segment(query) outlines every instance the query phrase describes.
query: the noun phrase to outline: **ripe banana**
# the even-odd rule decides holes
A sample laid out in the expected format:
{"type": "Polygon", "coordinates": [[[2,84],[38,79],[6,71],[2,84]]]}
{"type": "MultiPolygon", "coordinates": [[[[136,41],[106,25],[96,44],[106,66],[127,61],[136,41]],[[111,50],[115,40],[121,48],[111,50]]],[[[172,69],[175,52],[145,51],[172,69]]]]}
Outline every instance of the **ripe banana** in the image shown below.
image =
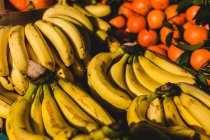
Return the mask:
{"type": "Polygon", "coordinates": [[[35,53],[32,47],[28,41],[26,43],[26,48],[30,59],[39,64],[40,64],[40,62],[37,55],[35,53]]]}
{"type": "Polygon", "coordinates": [[[41,64],[42,65],[48,69],[52,71],[56,70],[55,69],[55,60],[54,62],[53,56],[48,45],[45,40],[38,28],[30,23],[25,26],[25,34],[27,39],[34,51],[37,56],[39,56],[38,58],[41,64]]]}
{"type": "Polygon", "coordinates": [[[87,50],[86,45],[84,41],[83,36],[80,32],[76,27],[76,26],[67,20],[66,19],[58,18],[54,18],[53,17],[49,18],[45,19],[45,20],[50,22],[54,24],[60,28],[62,29],[69,38],[72,44],[73,49],[75,54],[77,58],[84,60],[86,58],[87,54],[87,50]]]}
{"type": "Polygon", "coordinates": [[[128,109],[127,110],[127,116],[126,114],[127,122],[128,126],[134,125],[131,123],[136,123],[140,122],[140,120],[137,114],[136,109],[136,105],[139,99],[140,101],[143,97],[144,99],[146,95],[141,95],[139,96],[138,96],[132,100],[132,101],[128,109]]]}
{"type": "Polygon", "coordinates": [[[199,132],[204,133],[204,129],[203,131],[202,127],[198,121],[186,110],[178,96],[174,96],[173,100],[176,106],[178,111],[179,111],[180,116],[184,119],[188,126],[189,126],[195,130],[199,132]]]}
{"type": "MultiPolygon", "coordinates": [[[[101,97],[103,100],[107,102],[112,106],[120,110],[125,110],[130,106],[131,100],[129,96],[125,92],[118,88],[114,87],[114,85],[108,79],[106,75],[107,70],[111,63],[112,63],[114,56],[113,58],[114,53],[100,53],[95,56],[91,60],[89,63],[87,70],[88,80],[88,84],[96,91],[97,95],[101,97]]],[[[119,52],[117,52],[115,53],[120,55],[119,52]]]]}
{"type": "Polygon", "coordinates": [[[111,66],[110,70],[109,71],[109,75],[111,79],[112,80],[113,80],[116,85],[117,85],[122,89],[126,91],[128,91],[128,89],[125,83],[125,66],[130,55],[129,54],[125,54],[120,58],[121,59],[112,65],[111,66]]]}
{"type": "Polygon", "coordinates": [[[0,101],[0,117],[4,118],[8,118],[7,117],[10,111],[11,107],[12,106],[7,103],[1,100],[0,101]]]}
{"type": "Polygon", "coordinates": [[[146,116],[148,120],[149,120],[155,124],[162,126],[165,126],[165,122],[164,111],[161,99],[159,98],[157,98],[153,100],[150,104],[148,108],[146,116]]]}
{"type": "Polygon", "coordinates": [[[64,15],[69,16],[73,18],[74,18],[79,21],[91,32],[93,32],[93,26],[89,19],[83,14],[79,11],[73,7],[68,5],[56,5],[53,7],[49,8],[45,11],[43,15],[43,19],[45,19],[51,17],[55,15],[64,15]]]}
{"type": "Polygon", "coordinates": [[[0,43],[1,41],[0,49],[1,53],[0,58],[0,76],[8,76],[9,74],[8,57],[7,59],[8,49],[8,40],[11,27],[9,26],[0,26],[0,43]]]}
{"type": "Polygon", "coordinates": [[[2,131],[3,127],[4,123],[3,125],[3,120],[0,116],[0,133],[2,131]]]}
{"type": "Polygon", "coordinates": [[[79,11],[83,14],[86,15],[91,22],[94,28],[94,30],[98,30],[99,29],[103,30],[107,32],[111,27],[109,23],[104,20],[100,18],[96,17],[81,6],[78,4],[74,3],[73,6],[73,7],[79,11]]]}
{"type": "Polygon", "coordinates": [[[42,85],[40,85],[36,92],[34,100],[31,106],[30,115],[32,126],[33,131],[37,134],[44,134],[44,126],[42,118],[42,110],[41,112],[42,104],[41,106],[42,102],[42,98],[43,94],[42,85]]]}
{"type": "Polygon", "coordinates": [[[30,107],[32,102],[31,98],[33,94],[37,89],[37,87],[36,85],[30,84],[28,89],[24,96],[19,100],[12,106],[10,122],[11,129],[14,131],[15,139],[20,140],[26,140],[30,138],[30,140],[49,140],[48,136],[40,135],[33,133],[30,124],[29,119],[30,111],[30,107]]]}
{"type": "Polygon", "coordinates": [[[210,112],[209,108],[197,100],[193,97],[188,94],[184,93],[182,93],[179,97],[183,105],[190,114],[199,122],[207,135],[210,136],[210,119],[209,121],[210,112]]]}
{"type": "Polygon", "coordinates": [[[27,89],[29,85],[29,83],[27,79],[26,80],[26,76],[25,78],[22,73],[17,69],[15,64],[13,64],[10,75],[12,82],[14,86],[14,87],[18,94],[23,95],[24,95],[27,90],[27,89]]]}
{"type": "Polygon", "coordinates": [[[159,67],[143,56],[141,55],[138,56],[139,62],[142,66],[146,73],[151,77],[158,82],[161,82],[159,83],[164,84],[168,82],[175,83],[181,82],[185,82],[191,84],[195,84],[195,80],[192,78],[186,77],[188,76],[183,76],[172,73],[160,68],[161,67],[159,67]]]}
{"type": "Polygon", "coordinates": [[[47,37],[56,49],[58,53],[61,58],[61,59],[66,66],[71,66],[74,60],[74,55],[73,51],[72,46],[69,41],[68,39],[62,31],[56,26],[50,23],[43,20],[39,20],[35,22],[35,24],[44,35],[45,36],[47,37]]]}
{"type": "Polygon", "coordinates": [[[16,25],[18,26],[13,26],[10,31],[9,36],[9,47],[11,55],[13,59],[13,61],[18,71],[25,75],[27,73],[28,67],[28,55],[25,44],[25,37],[24,30],[24,26],[20,25],[16,25]]]}
{"type": "Polygon", "coordinates": [[[95,120],[101,124],[103,125],[106,124],[106,125],[111,124],[115,121],[113,119],[107,111],[98,103],[88,94],[83,90],[74,84],[69,82],[67,82],[61,79],[59,79],[58,82],[59,84],[66,93],[78,104],[80,108],[81,108],[90,116],[95,120]]]}
{"type": "Polygon", "coordinates": [[[93,5],[86,5],[84,8],[93,15],[97,17],[103,17],[107,16],[111,13],[111,9],[110,5],[95,5],[91,4],[93,5]]]}
{"type": "Polygon", "coordinates": [[[170,97],[166,96],[163,101],[163,104],[165,116],[166,124],[169,126],[173,126],[177,125],[182,126],[186,126],[179,114],[179,113],[173,100],[172,97],[170,97]]]}
{"type": "Polygon", "coordinates": [[[143,86],[137,79],[134,73],[132,65],[133,60],[133,56],[130,56],[126,65],[125,72],[125,82],[129,90],[130,90],[133,95],[133,96],[148,95],[152,93],[152,92],[143,86]]]}
{"type": "Polygon", "coordinates": [[[43,87],[44,97],[42,103],[42,114],[44,125],[45,128],[47,132],[52,138],[56,137],[58,139],[66,139],[66,140],[74,135],[75,135],[75,129],[67,124],[67,123],[64,119],[54,99],[51,95],[50,85],[44,84],[43,87]]]}
{"type": "Polygon", "coordinates": [[[132,63],[134,73],[136,77],[140,84],[141,84],[146,88],[151,91],[154,92],[156,89],[157,88],[161,86],[161,84],[150,77],[143,68],[143,66],[139,63],[138,58],[137,56],[134,56],[133,61],[133,65],[132,63]]]}
{"type": "Polygon", "coordinates": [[[11,77],[1,77],[0,75],[0,81],[1,85],[7,90],[12,91],[16,90],[14,88],[14,84],[12,82],[11,77]]]}
{"type": "Polygon", "coordinates": [[[176,85],[180,87],[178,88],[181,88],[182,92],[190,94],[192,96],[202,102],[210,108],[210,98],[209,94],[197,87],[193,85],[187,83],[181,82],[176,84],[176,85]]]}
{"type": "Polygon", "coordinates": [[[5,90],[1,84],[0,86],[0,95],[1,95],[9,99],[14,102],[17,100],[22,97],[23,96],[21,96],[15,92],[5,90]]]}
{"type": "Polygon", "coordinates": [[[76,57],[75,59],[71,67],[71,68],[73,75],[74,75],[78,78],[82,78],[84,76],[85,72],[85,68],[83,66],[81,61],[79,59],[78,61],[76,57]]]}
{"type": "Polygon", "coordinates": [[[175,63],[174,63],[168,59],[167,59],[160,55],[156,53],[149,50],[146,50],[144,56],[151,61],[156,65],[161,68],[169,72],[179,75],[185,76],[195,79],[197,78],[192,74],[175,63]]]}
{"type": "MultiPolygon", "coordinates": [[[[14,133],[14,130],[11,126],[11,110],[6,119],[5,125],[6,129],[5,127],[6,131],[6,133],[9,139],[10,140],[16,140],[14,133]]],[[[14,105],[16,102],[13,104],[14,105]]]]}
{"type": "Polygon", "coordinates": [[[11,105],[15,102],[11,100],[2,95],[0,95],[0,100],[6,103],[11,106],[11,105]]]}
{"type": "Polygon", "coordinates": [[[84,112],[83,112],[78,106],[65,91],[63,91],[56,83],[52,83],[51,86],[53,93],[55,99],[59,106],[59,107],[66,118],[71,124],[80,130],[87,133],[88,132],[90,132],[99,128],[98,124],[92,119],[84,112]]]}

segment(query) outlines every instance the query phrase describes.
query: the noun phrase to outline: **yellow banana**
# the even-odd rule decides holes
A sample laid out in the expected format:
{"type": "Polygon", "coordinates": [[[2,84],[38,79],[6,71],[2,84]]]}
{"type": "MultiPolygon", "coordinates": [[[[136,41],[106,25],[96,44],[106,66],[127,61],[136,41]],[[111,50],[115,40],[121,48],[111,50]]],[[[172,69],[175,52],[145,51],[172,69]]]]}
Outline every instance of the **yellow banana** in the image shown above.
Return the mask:
{"type": "Polygon", "coordinates": [[[35,24],[44,35],[45,36],[47,37],[56,49],[58,53],[61,58],[61,59],[66,66],[71,66],[74,60],[74,53],[71,45],[68,39],[62,31],[56,26],[55,26],[52,24],[43,20],[39,20],[35,22],[35,24]]]}
{"type": "Polygon", "coordinates": [[[134,56],[133,61],[133,65],[132,63],[134,73],[137,79],[144,87],[153,92],[157,89],[156,88],[160,87],[161,85],[160,83],[152,79],[146,72],[143,68],[143,67],[138,61],[138,57],[136,56],[134,56]]]}
{"type": "Polygon", "coordinates": [[[12,26],[0,26],[0,43],[1,41],[0,49],[1,53],[0,58],[0,76],[8,76],[9,74],[9,68],[7,55],[8,53],[8,40],[11,27],[12,26]]]}
{"type": "MultiPolygon", "coordinates": [[[[14,130],[11,126],[11,110],[6,119],[5,125],[6,133],[9,139],[10,140],[16,140],[14,133],[14,130]]],[[[14,105],[16,102],[13,104],[14,105]]]]}
{"type": "Polygon", "coordinates": [[[73,7],[68,5],[55,5],[55,6],[50,8],[45,11],[43,15],[43,19],[45,19],[49,17],[51,17],[55,15],[64,15],[69,16],[73,18],[74,18],[79,21],[91,32],[93,32],[93,26],[89,19],[83,14],[79,11],[73,7]]]}
{"type": "Polygon", "coordinates": [[[162,126],[165,126],[165,122],[164,118],[165,120],[164,115],[164,111],[161,99],[157,98],[153,100],[150,104],[147,111],[147,115],[146,115],[148,119],[149,120],[154,123],[162,126]]]}
{"type": "Polygon", "coordinates": [[[172,97],[170,97],[166,96],[165,98],[164,96],[163,104],[165,116],[166,124],[169,126],[173,126],[177,125],[182,126],[186,126],[179,114],[179,113],[173,100],[172,97]]]}
{"type": "Polygon", "coordinates": [[[95,30],[101,29],[102,30],[103,30],[107,32],[111,27],[109,23],[104,20],[100,18],[96,17],[81,6],[79,4],[75,3],[74,2],[73,7],[88,17],[92,24],[95,30]]]}
{"type": "Polygon", "coordinates": [[[40,62],[37,55],[35,53],[29,42],[27,40],[26,44],[26,48],[30,59],[39,64],[40,64],[40,62]]]}
{"type": "Polygon", "coordinates": [[[68,21],[68,20],[60,18],[54,18],[53,17],[49,18],[45,19],[45,20],[50,22],[54,24],[60,28],[62,29],[69,38],[71,42],[74,45],[72,46],[75,54],[78,58],[84,60],[86,58],[87,54],[87,50],[86,45],[84,41],[83,36],[78,29],[77,29],[75,25],[68,21]]]}
{"type": "Polygon", "coordinates": [[[210,111],[208,107],[203,104],[202,103],[191,96],[185,93],[182,93],[179,97],[183,105],[186,109],[200,124],[205,131],[205,132],[209,137],[210,135],[210,119],[209,121],[210,111]]]}
{"type": "Polygon", "coordinates": [[[25,37],[24,30],[24,26],[20,25],[19,25],[12,27],[10,31],[9,38],[9,47],[11,55],[13,59],[13,61],[18,71],[25,75],[27,73],[28,67],[28,55],[25,44],[25,37]]]}
{"type": "Polygon", "coordinates": [[[45,84],[43,86],[44,97],[42,103],[42,114],[44,125],[45,128],[48,134],[53,138],[55,137],[61,139],[68,139],[76,133],[75,129],[67,124],[67,123],[64,119],[54,99],[51,95],[51,91],[49,85],[45,84]]]}
{"type": "Polygon", "coordinates": [[[3,125],[3,120],[0,116],[0,133],[2,131],[3,127],[4,123],[3,125]]]}
{"type": "Polygon", "coordinates": [[[187,124],[188,125],[195,130],[200,132],[203,133],[204,133],[204,129],[203,131],[202,127],[198,121],[186,110],[178,96],[174,96],[174,97],[173,99],[178,111],[179,111],[180,116],[184,119],[187,124]]]}
{"type": "Polygon", "coordinates": [[[51,54],[50,49],[44,38],[40,32],[38,28],[30,23],[25,26],[25,34],[27,39],[34,51],[37,56],[39,56],[38,58],[41,64],[42,65],[48,69],[52,71],[56,70],[55,69],[55,61],[54,61],[52,53],[51,54]]]}
{"type": "Polygon", "coordinates": [[[30,114],[31,120],[33,131],[37,134],[44,134],[44,126],[42,118],[42,110],[41,112],[42,104],[41,106],[43,93],[42,89],[42,85],[40,85],[36,92],[36,94],[33,102],[31,106],[30,114]]]}
{"type": "Polygon", "coordinates": [[[10,111],[11,107],[12,106],[7,103],[1,100],[0,101],[0,117],[4,118],[8,118],[7,117],[10,111]]]}
{"type": "Polygon", "coordinates": [[[134,73],[133,67],[132,66],[133,60],[133,56],[130,56],[126,65],[125,74],[125,82],[129,90],[130,90],[133,95],[133,96],[148,95],[152,93],[152,92],[143,86],[137,79],[134,73]]]}
{"type": "Polygon", "coordinates": [[[14,102],[17,100],[22,97],[23,96],[21,96],[15,92],[10,91],[6,90],[1,86],[3,85],[0,85],[0,95],[1,95],[9,99],[14,102]]]}
{"type": "Polygon", "coordinates": [[[131,123],[136,123],[140,122],[140,120],[138,116],[136,110],[136,106],[138,105],[136,105],[139,99],[140,100],[143,98],[145,98],[145,95],[141,95],[133,99],[132,103],[131,104],[127,110],[127,115],[126,115],[128,126],[130,126],[133,124],[131,123]]]}
{"type": "Polygon", "coordinates": [[[206,105],[210,108],[210,98],[209,94],[197,87],[193,85],[187,83],[182,82],[175,84],[180,87],[178,88],[181,88],[182,92],[187,93],[194,97],[205,104],[206,105]]]}
{"type": "Polygon", "coordinates": [[[127,93],[118,88],[114,87],[114,85],[108,79],[106,73],[108,68],[111,64],[113,60],[113,54],[111,53],[106,53],[100,53],[93,57],[89,63],[87,70],[88,82],[89,85],[96,91],[97,95],[105,101],[109,103],[109,105],[110,105],[120,110],[128,110],[126,109],[130,106],[131,100],[127,93]]]}
{"type": "Polygon", "coordinates": [[[46,136],[33,133],[30,125],[29,118],[30,112],[30,108],[32,101],[31,97],[37,89],[37,86],[32,84],[30,84],[28,89],[24,96],[19,100],[12,106],[10,122],[11,129],[14,131],[15,139],[20,140],[28,140],[26,139],[35,140],[48,140],[50,139],[46,136]]]}
{"type": "Polygon", "coordinates": [[[124,54],[119,61],[118,61],[112,65],[111,66],[110,70],[109,71],[109,75],[114,82],[116,84],[121,88],[126,91],[128,91],[128,89],[125,83],[125,69],[127,61],[130,55],[128,54],[124,54]]]}
{"type": "Polygon", "coordinates": [[[14,88],[14,84],[12,82],[11,77],[1,77],[0,75],[0,81],[1,85],[7,90],[12,91],[16,90],[14,88]]]}
{"type": "Polygon", "coordinates": [[[11,106],[11,105],[15,102],[2,95],[0,95],[0,100],[6,103],[11,106]]]}
{"type": "Polygon", "coordinates": [[[179,75],[186,76],[191,78],[196,79],[194,75],[189,72],[173,62],[168,59],[167,59],[160,55],[156,53],[149,50],[146,50],[144,56],[151,61],[156,65],[161,68],[169,72],[179,75]]]}
{"type": "Polygon", "coordinates": [[[142,66],[146,73],[151,77],[158,82],[161,82],[159,83],[164,84],[168,82],[175,83],[181,82],[185,82],[191,84],[195,84],[195,79],[185,76],[178,75],[167,71],[163,69],[162,69],[143,56],[141,55],[139,55],[138,58],[139,58],[139,62],[142,66]]]}
{"type": "Polygon", "coordinates": [[[111,13],[111,9],[110,5],[95,5],[91,4],[93,5],[86,5],[84,8],[93,15],[97,17],[103,17],[107,16],[111,13]]]}
{"type": "Polygon", "coordinates": [[[106,124],[106,125],[111,124],[115,121],[113,119],[108,112],[97,102],[88,94],[83,90],[77,86],[72,83],[68,82],[63,81],[65,80],[59,79],[58,82],[59,84],[62,88],[77,104],[90,116],[95,120],[101,124],[106,124]]]}
{"type": "Polygon", "coordinates": [[[10,76],[15,89],[16,90],[18,94],[23,95],[24,95],[27,90],[29,83],[27,79],[23,75],[16,67],[17,66],[13,64],[13,66],[11,70],[10,76]]]}
{"type": "Polygon", "coordinates": [[[120,48],[121,44],[117,39],[113,37],[109,37],[108,42],[108,47],[110,52],[114,52],[120,48]]]}
{"type": "Polygon", "coordinates": [[[92,119],[84,112],[79,108],[77,104],[73,101],[69,95],[59,87],[58,86],[56,83],[55,83],[51,84],[51,85],[54,97],[60,108],[62,112],[68,121],[73,125],[80,130],[84,132],[90,132],[99,128],[98,124],[92,119]]]}
{"type": "Polygon", "coordinates": [[[85,73],[85,69],[81,63],[81,62],[79,59],[78,61],[76,57],[71,67],[72,72],[76,77],[81,78],[83,77],[85,73]]]}

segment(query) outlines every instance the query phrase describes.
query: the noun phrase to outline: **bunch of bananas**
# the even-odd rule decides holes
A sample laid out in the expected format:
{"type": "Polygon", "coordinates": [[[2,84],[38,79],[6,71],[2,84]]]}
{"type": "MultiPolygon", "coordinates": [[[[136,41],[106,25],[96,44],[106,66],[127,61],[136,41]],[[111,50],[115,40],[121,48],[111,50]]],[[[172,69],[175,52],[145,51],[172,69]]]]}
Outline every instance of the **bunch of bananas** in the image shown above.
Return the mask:
{"type": "Polygon", "coordinates": [[[12,91],[17,91],[20,95],[24,95],[29,85],[29,81],[36,83],[44,83],[56,75],[61,78],[61,77],[69,81],[73,81],[74,79],[73,75],[79,78],[83,77],[86,65],[87,65],[91,57],[90,51],[91,47],[91,36],[97,32],[97,30],[103,30],[105,33],[111,26],[105,21],[93,15],[80,5],[76,4],[68,5],[63,3],[61,4],[57,4],[47,9],[43,14],[43,18],[33,23],[29,23],[25,25],[5,26],[0,26],[0,40],[1,44],[0,49],[1,53],[0,58],[0,82],[5,89],[12,91]]]}
{"type": "Polygon", "coordinates": [[[135,98],[132,102],[127,112],[127,118],[128,126],[130,126],[131,133],[136,136],[140,136],[147,135],[151,139],[157,136],[165,140],[175,139],[192,140],[197,139],[206,140],[210,139],[210,128],[209,123],[210,109],[210,96],[205,92],[195,86],[185,83],[181,82],[176,84],[168,83],[159,87],[156,91],[149,95],[141,95],[135,98]],[[147,134],[154,132],[156,135],[149,135],[147,134]],[[148,132],[143,134],[142,132],[148,132]]]}
{"type": "Polygon", "coordinates": [[[12,105],[11,110],[7,112],[6,123],[6,132],[10,140],[29,139],[27,138],[40,140],[53,138],[58,140],[71,138],[77,134],[80,133],[86,134],[91,133],[91,137],[97,137],[99,132],[101,137],[101,133],[100,127],[103,126],[101,129],[105,131],[103,136],[105,137],[108,129],[104,126],[113,125],[115,121],[109,113],[97,102],[87,93],[75,84],[66,81],[62,79],[58,79],[50,84],[44,84],[38,86],[30,83],[29,87],[24,96],[23,96],[12,105]]]}
{"type": "Polygon", "coordinates": [[[120,48],[116,51],[112,52],[106,52],[100,53],[93,57],[89,63],[87,70],[88,83],[93,92],[94,93],[101,98],[110,105],[116,108],[116,109],[125,110],[129,107],[131,102],[131,98],[142,95],[149,95],[162,85],[168,82],[175,83],[181,82],[185,82],[191,84],[195,84],[195,76],[189,72],[175,64],[169,61],[157,54],[147,49],[143,56],[142,54],[134,55],[125,51],[125,49],[120,48]]]}

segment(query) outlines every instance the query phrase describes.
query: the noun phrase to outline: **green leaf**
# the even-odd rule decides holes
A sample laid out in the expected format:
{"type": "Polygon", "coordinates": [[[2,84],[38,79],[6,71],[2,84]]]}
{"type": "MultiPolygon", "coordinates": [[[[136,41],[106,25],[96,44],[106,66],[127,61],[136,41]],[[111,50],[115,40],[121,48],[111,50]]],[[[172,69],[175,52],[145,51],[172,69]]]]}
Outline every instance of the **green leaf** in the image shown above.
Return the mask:
{"type": "Polygon", "coordinates": [[[180,13],[184,11],[185,9],[186,11],[186,8],[193,4],[192,0],[181,0],[178,5],[177,11],[179,12],[177,13],[180,13]]]}
{"type": "Polygon", "coordinates": [[[192,0],[192,4],[196,5],[200,5],[204,3],[204,0],[192,0]]]}
{"type": "Polygon", "coordinates": [[[195,70],[191,68],[184,66],[183,67],[184,69],[188,71],[194,75],[197,75],[198,72],[195,70]]]}
{"type": "Polygon", "coordinates": [[[197,74],[199,75],[197,76],[199,80],[200,81],[204,84],[207,85],[207,80],[206,76],[202,73],[199,73],[201,74],[197,74]]]}
{"type": "Polygon", "coordinates": [[[188,66],[191,54],[192,53],[187,51],[183,53],[176,61],[177,64],[181,66],[188,66]]]}
{"type": "Polygon", "coordinates": [[[166,45],[169,46],[170,46],[173,38],[173,32],[171,32],[167,35],[166,40],[166,45]]]}
{"type": "Polygon", "coordinates": [[[183,44],[178,44],[178,48],[188,51],[193,51],[202,47],[204,44],[195,45],[183,44]]]}

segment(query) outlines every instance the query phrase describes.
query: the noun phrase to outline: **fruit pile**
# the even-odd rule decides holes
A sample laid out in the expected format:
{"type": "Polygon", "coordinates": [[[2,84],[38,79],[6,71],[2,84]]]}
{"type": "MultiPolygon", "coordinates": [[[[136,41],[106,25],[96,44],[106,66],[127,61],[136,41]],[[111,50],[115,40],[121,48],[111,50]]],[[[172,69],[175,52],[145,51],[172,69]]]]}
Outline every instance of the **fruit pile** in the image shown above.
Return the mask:
{"type": "MultiPolygon", "coordinates": [[[[57,4],[46,9],[41,19],[25,25],[1,26],[0,31],[1,52],[0,59],[0,127],[2,132],[6,133],[11,140],[43,139],[55,139],[59,140],[63,139],[86,140],[121,139],[125,140],[142,139],[150,140],[156,138],[170,140],[208,140],[210,136],[209,118],[210,114],[210,95],[199,87],[201,86],[198,76],[187,69],[179,65],[153,49],[147,49],[152,45],[163,46],[168,55],[171,46],[177,49],[181,49],[179,38],[173,37],[173,32],[172,28],[176,28],[178,33],[179,25],[170,20],[157,29],[152,29],[146,20],[144,30],[148,29],[157,40],[154,44],[144,45],[131,40],[139,35],[142,31],[134,32],[124,25],[118,29],[115,30],[119,36],[125,28],[127,34],[133,36],[129,42],[121,42],[113,36],[110,24],[105,20],[111,13],[111,6],[104,4],[109,1],[104,0],[101,4],[95,5],[82,5],[74,2],[68,3],[64,0],[60,0],[57,4]],[[165,35],[165,42],[160,43],[161,39],[158,35],[161,27],[170,29],[169,35],[165,35]],[[110,51],[100,52],[103,46],[109,47],[110,51]],[[169,25],[173,25],[171,29],[169,25]]],[[[205,79],[209,74],[209,64],[204,61],[201,67],[205,79]]],[[[202,44],[191,45],[187,44],[187,48],[192,47],[204,49],[208,42],[204,38],[202,44]]],[[[139,14],[135,9],[132,16],[145,18],[151,11],[156,10],[153,6],[144,16],[139,14]]],[[[202,49],[181,50],[185,52],[190,52],[190,57],[195,52],[202,49]]],[[[182,40],[181,47],[186,46],[187,40],[182,40]]],[[[169,8],[173,4],[169,4],[165,7],[169,8]]],[[[199,26],[195,22],[193,26],[199,26]]],[[[209,62],[209,50],[207,56],[209,62]]],[[[181,14],[177,17],[182,18],[181,14]]],[[[164,8],[158,11],[164,11],[164,8]]],[[[119,15],[121,19],[124,16],[119,15]]],[[[204,29],[204,26],[199,27],[204,29]]]]}
{"type": "Polygon", "coordinates": [[[167,0],[133,0],[129,1],[121,1],[117,14],[113,15],[109,21],[112,26],[114,31],[113,35],[122,40],[122,42],[128,42],[126,41],[137,43],[141,48],[152,50],[162,55],[175,62],[183,67],[189,68],[194,74],[198,76],[205,85],[210,85],[209,77],[206,73],[208,68],[210,56],[209,49],[209,22],[205,19],[209,18],[205,12],[209,12],[209,1],[206,5],[204,2],[189,1],[185,0],[181,1],[167,0]]]}

